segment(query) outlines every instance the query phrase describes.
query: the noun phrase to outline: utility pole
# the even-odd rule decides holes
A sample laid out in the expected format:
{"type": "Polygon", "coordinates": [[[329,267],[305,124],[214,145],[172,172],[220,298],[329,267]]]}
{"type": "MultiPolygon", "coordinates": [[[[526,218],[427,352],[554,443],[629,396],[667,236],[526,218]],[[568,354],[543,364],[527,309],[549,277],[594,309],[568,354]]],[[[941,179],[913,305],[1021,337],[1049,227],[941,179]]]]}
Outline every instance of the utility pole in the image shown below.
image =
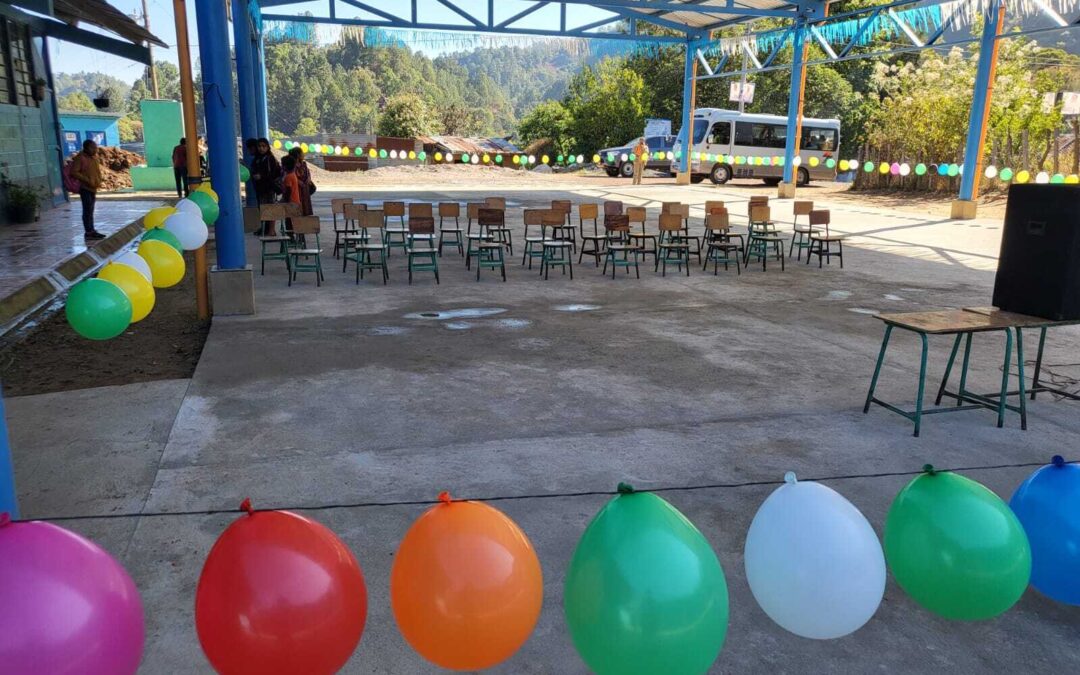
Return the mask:
{"type": "MultiPolygon", "coordinates": [[[[156,99],[160,98],[157,74],[153,59],[152,47],[147,42],[147,51],[150,62],[149,69],[151,84],[152,97],[156,99]]],[[[150,31],[150,24],[147,5],[147,0],[142,0],[143,25],[149,34],[150,31]]]]}
{"type": "MultiPolygon", "coordinates": [[[[741,82],[739,96],[739,114],[744,113],[745,105],[745,94],[747,83],[747,48],[745,43],[742,50],[742,67],[741,82]]],[[[749,37],[751,26],[751,22],[747,22],[745,29],[745,35],[749,37]]]]}

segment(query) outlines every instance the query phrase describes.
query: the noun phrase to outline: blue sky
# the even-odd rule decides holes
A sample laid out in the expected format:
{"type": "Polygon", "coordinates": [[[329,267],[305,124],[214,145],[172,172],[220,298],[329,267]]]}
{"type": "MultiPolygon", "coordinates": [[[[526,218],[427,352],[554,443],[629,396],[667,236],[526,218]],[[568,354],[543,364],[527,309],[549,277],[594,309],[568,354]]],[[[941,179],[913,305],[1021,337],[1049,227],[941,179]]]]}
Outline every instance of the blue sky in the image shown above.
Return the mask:
{"type": "MultiPolygon", "coordinates": [[[[54,72],[98,71],[110,74],[126,82],[131,82],[141,76],[143,66],[135,62],[69,43],[50,41],[54,72]]],[[[152,32],[172,47],[175,43],[175,36],[172,0],[147,0],[152,32]]],[[[423,21],[466,25],[464,19],[435,0],[419,0],[419,15],[423,21]]],[[[550,5],[514,25],[529,28],[558,27],[558,7],[550,5]]],[[[297,14],[305,11],[324,16],[328,15],[328,2],[324,0],[314,1],[267,9],[265,13],[284,14],[297,14]]],[[[568,9],[568,26],[582,25],[611,15],[607,12],[584,6],[568,9]]],[[[534,3],[524,0],[495,0],[495,21],[505,20],[534,3]]],[[[367,0],[367,4],[394,13],[407,11],[408,3],[403,0],[367,0]]],[[[198,58],[198,37],[195,22],[194,1],[188,0],[188,19],[194,60],[198,58]]],[[[459,5],[482,19],[487,11],[487,0],[458,0],[459,5]]],[[[141,14],[141,0],[108,0],[112,5],[126,14],[141,14]]],[[[339,17],[377,18],[339,2],[336,9],[339,17]]],[[[155,59],[177,62],[175,50],[155,48],[155,59]]],[[[437,50],[424,49],[433,55],[437,50]]]]}

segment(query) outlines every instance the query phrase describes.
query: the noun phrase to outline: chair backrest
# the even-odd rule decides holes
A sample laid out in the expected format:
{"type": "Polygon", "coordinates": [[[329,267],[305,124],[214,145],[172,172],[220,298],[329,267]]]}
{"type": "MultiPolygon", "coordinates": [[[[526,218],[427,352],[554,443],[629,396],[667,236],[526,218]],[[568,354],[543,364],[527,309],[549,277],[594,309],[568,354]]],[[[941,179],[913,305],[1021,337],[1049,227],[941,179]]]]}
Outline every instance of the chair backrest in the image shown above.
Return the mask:
{"type": "Polygon", "coordinates": [[[706,229],[714,231],[721,231],[730,229],[729,215],[727,210],[716,211],[707,215],[705,221],[705,225],[706,229]]]}
{"type": "Polygon", "coordinates": [[[545,211],[544,209],[524,209],[523,214],[523,222],[525,227],[542,225],[543,221],[542,216],[545,211]]]}
{"type": "Polygon", "coordinates": [[[568,215],[572,212],[572,202],[568,200],[552,200],[551,205],[551,209],[562,213],[568,215]]]}
{"type": "Polygon", "coordinates": [[[676,207],[682,206],[680,202],[663,202],[661,212],[663,214],[671,213],[675,211],[676,207]]]}
{"type": "Polygon", "coordinates": [[[346,205],[353,204],[354,202],[353,198],[331,198],[331,210],[333,214],[344,214],[344,208],[346,205]]]}
{"type": "Polygon", "coordinates": [[[438,214],[443,217],[458,217],[460,214],[460,205],[455,202],[440,202],[438,205],[438,214]]]}
{"type": "Polygon", "coordinates": [[[683,229],[683,223],[682,218],[679,214],[671,213],[661,213],[659,217],[659,230],[662,232],[668,232],[679,231],[683,229]]]}
{"type": "Polygon", "coordinates": [[[767,205],[757,204],[751,204],[749,211],[749,220],[753,223],[759,223],[768,222],[771,217],[771,210],[767,205]]]}
{"type": "Polygon", "coordinates": [[[638,223],[645,224],[647,212],[645,207],[635,206],[626,208],[626,214],[630,223],[638,223]]]}
{"type": "Polygon", "coordinates": [[[366,210],[359,212],[357,222],[359,228],[364,229],[382,229],[385,225],[384,220],[385,216],[382,210],[366,210]]]}
{"type": "Polygon", "coordinates": [[[750,197],[749,203],[752,205],[758,204],[763,205],[767,205],[770,198],[766,195],[755,195],[750,197]]]}
{"type": "Polygon", "coordinates": [[[803,200],[796,200],[793,205],[793,211],[794,215],[809,215],[813,210],[813,201],[803,200]]]}
{"type": "Polygon", "coordinates": [[[280,221],[289,218],[301,215],[299,205],[288,203],[280,203],[276,204],[264,204],[259,207],[259,216],[261,221],[280,221]]]}
{"type": "Polygon", "coordinates": [[[408,204],[408,214],[410,219],[416,217],[425,217],[429,218],[432,217],[432,205],[428,203],[417,202],[408,204]]]}
{"type": "Polygon", "coordinates": [[[812,210],[809,214],[809,223],[811,226],[818,225],[824,225],[826,236],[830,235],[829,234],[830,214],[829,210],[820,209],[816,210],[812,210]]]}
{"type": "Polygon", "coordinates": [[[385,217],[396,217],[405,215],[405,203],[400,201],[383,201],[383,212],[385,217]]]}
{"type": "Polygon", "coordinates": [[[433,216],[410,216],[408,223],[408,230],[410,234],[432,234],[435,230],[435,222],[433,216]]]}
{"type": "Polygon", "coordinates": [[[726,211],[726,208],[723,201],[715,200],[708,200],[705,202],[704,211],[706,216],[713,213],[717,212],[717,210],[726,211]]]}
{"type": "Polygon", "coordinates": [[[478,218],[479,212],[482,208],[487,208],[484,203],[471,202],[466,204],[466,208],[467,216],[470,222],[478,218]]]}
{"type": "Polygon", "coordinates": [[[594,203],[585,203],[579,205],[579,218],[582,220],[590,220],[588,219],[596,220],[598,217],[599,206],[594,203]]]}
{"type": "Polygon", "coordinates": [[[360,218],[360,214],[367,211],[367,205],[362,203],[358,204],[349,202],[343,205],[343,214],[345,219],[349,221],[355,221],[360,218]]]}
{"type": "Polygon", "coordinates": [[[605,216],[620,215],[623,213],[623,203],[620,201],[605,201],[603,204],[605,216]]]}
{"type": "Polygon", "coordinates": [[[505,222],[505,211],[502,209],[482,207],[478,210],[477,219],[480,226],[502,226],[505,222]]]}
{"type": "Polygon", "coordinates": [[[319,216],[310,215],[312,216],[299,216],[291,218],[291,228],[294,234],[303,235],[312,234],[316,235],[320,233],[321,227],[319,216]]]}
{"type": "Polygon", "coordinates": [[[506,206],[506,202],[505,198],[499,197],[487,197],[484,202],[485,206],[489,208],[505,210],[506,206]]]}
{"type": "Polygon", "coordinates": [[[608,232],[630,232],[630,221],[628,216],[624,214],[615,214],[606,217],[604,224],[605,230],[608,232]]]}
{"type": "Polygon", "coordinates": [[[687,204],[678,203],[673,206],[669,212],[670,213],[680,216],[684,221],[689,219],[690,206],[687,204]]]}
{"type": "Polygon", "coordinates": [[[545,227],[558,227],[564,225],[565,221],[565,214],[561,211],[553,209],[548,209],[544,210],[541,210],[541,225],[545,227]]]}

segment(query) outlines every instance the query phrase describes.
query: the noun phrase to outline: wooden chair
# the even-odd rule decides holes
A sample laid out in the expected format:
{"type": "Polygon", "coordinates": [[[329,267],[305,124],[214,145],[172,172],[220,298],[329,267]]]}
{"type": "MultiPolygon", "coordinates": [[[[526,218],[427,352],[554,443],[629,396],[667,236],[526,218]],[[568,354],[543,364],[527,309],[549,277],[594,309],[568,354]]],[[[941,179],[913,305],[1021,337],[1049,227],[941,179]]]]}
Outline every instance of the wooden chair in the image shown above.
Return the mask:
{"type": "Polygon", "coordinates": [[[408,229],[406,223],[406,206],[404,202],[398,201],[383,201],[383,214],[386,222],[384,232],[386,238],[387,256],[393,248],[406,249],[408,229]],[[396,217],[399,222],[392,225],[389,220],[396,217]]]}
{"type": "Polygon", "coordinates": [[[843,270],[843,242],[847,236],[831,234],[829,230],[830,220],[830,212],[826,210],[812,210],[809,215],[809,222],[811,229],[815,226],[824,226],[824,230],[818,230],[810,236],[810,246],[808,250],[807,265],[812,255],[817,255],[819,260],[819,268],[821,268],[823,259],[831,263],[831,257],[838,257],[840,261],[840,266],[843,270]],[[831,246],[837,243],[838,250],[834,251],[831,246]]]}
{"type": "Polygon", "coordinates": [[[690,234],[690,208],[688,204],[676,203],[670,209],[668,214],[680,217],[682,224],[682,231],[676,235],[676,239],[684,241],[688,244],[688,253],[697,256],[699,263],[702,259],[702,237],[690,234]]]}
{"type": "Polygon", "coordinates": [[[768,206],[769,201],[769,197],[766,195],[752,195],[749,200],[749,204],[752,205],[768,206]]]}
{"type": "Polygon", "coordinates": [[[677,264],[681,272],[685,264],[687,277],[689,274],[689,244],[678,236],[683,232],[683,223],[681,215],[677,213],[661,213],[659,217],[659,252],[656,258],[654,270],[659,270],[661,263],[663,267],[663,276],[666,276],[666,267],[668,263],[677,264]]]}
{"type": "Polygon", "coordinates": [[[387,262],[388,250],[385,231],[385,216],[381,210],[359,210],[355,211],[357,226],[360,231],[355,240],[355,244],[352,249],[346,248],[343,254],[343,272],[347,270],[347,265],[350,260],[356,262],[356,281],[357,285],[364,276],[364,271],[370,269],[380,269],[385,286],[389,277],[387,262]]]}
{"type": "Polygon", "coordinates": [[[800,226],[798,221],[800,216],[809,216],[813,210],[813,202],[805,200],[796,200],[793,204],[793,234],[789,248],[789,257],[797,248],[798,252],[797,260],[801,260],[801,253],[803,249],[809,249],[810,245],[810,236],[816,232],[808,223],[804,225],[800,226]]]}
{"type": "Polygon", "coordinates": [[[288,285],[295,281],[299,271],[311,271],[316,273],[317,286],[321,286],[321,282],[324,278],[321,262],[321,250],[319,236],[321,229],[320,217],[312,215],[291,217],[291,228],[296,238],[288,247],[288,252],[290,263],[289,267],[290,271],[288,285]],[[306,242],[309,235],[314,235],[315,244],[313,248],[299,242],[306,242]],[[311,258],[314,262],[308,262],[311,258]]]}
{"type": "Polygon", "coordinates": [[[722,262],[728,271],[730,262],[735,262],[738,274],[741,275],[741,266],[739,258],[739,246],[733,243],[728,236],[730,230],[729,213],[725,210],[717,210],[706,216],[705,220],[707,251],[703,265],[703,271],[707,270],[707,266],[710,261],[714,263],[714,277],[718,272],[718,265],[722,262]]]}
{"type": "Polygon", "coordinates": [[[406,250],[408,261],[408,278],[411,286],[414,271],[433,271],[436,283],[440,284],[437,258],[438,251],[435,245],[435,223],[430,204],[410,204],[410,210],[408,222],[408,246],[406,250]]]}
{"type": "Polygon", "coordinates": [[[668,214],[673,212],[676,208],[682,206],[681,202],[662,202],[661,209],[661,214],[668,214]]]}
{"type": "MultiPolygon", "coordinates": [[[[504,283],[506,279],[504,251],[505,246],[502,242],[496,241],[489,236],[485,239],[481,238],[477,240],[476,257],[476,277],[479,282],[481,270],[486,267],[492,269],[500,269],[504,283]]],[[[482,207],[477,210],[477,223],[482,235],[494,229],[505,227],[505,210],[482,207]]]]}
{"type": "Polygon", "coordinates": [[[361,243],[365,242],[370,236],[369,232],[359,227],[359,222],[361,215],[367,211],[367,204],[348,203],[343,206],[343,220],[348,223],[352,231],[341,235],[341,248],[344,254],[348,254],[350,250],[354,250],[361,243]]]}
{"type": "Polygon", "coordinates": [[[572,214],[573,206],[571,201],[567,200],[552,200],[551,205],[551,209],[562,214],[564,218],[564,224],[553,232],[553,237],[555,238],[568,240],[572,242],[573,251],[577,253],[577,243],[576,230],[572,224],[572,214]]]}
{"type": "Polygon", "coordinates": [[[347,218],[344,218],[344,208],[346,204],[354,204],[353,198],[331,198],[331,210],[333,222],[333,229],[335,236],[335,241],[332,256],[338,259],[338,253],[342,246],[342,238],[347,234],[355,234],[357,231],[347,218]],[[342,222],[339,226],[339,216],[342,216],[342,222]]]}
{"type": "Polygon", "coordinates": [[[485,206],[489,208],[499,209],[505,211],[506,207],[506,202],[505,198],[499,197],[487,197],[484,202],[485,206]]]}
{"type": "MultiPolygon", "coordinates": [[[[492,238],[492,240],[500,242],[508,248],[510,255],[513,255],[512,232],[505,222],[505,216],[502,225],[488,227],[487,232],[492,238]]],[[[484,208],[486,208],[503,211],[505,215],[506,203],[505,198],[499,197],[489,197],[485,199],[484,208]]]]}
{"type": "Polygon", "coordinates": [[[466,243],[465,258],[467,270],[471,268],[471,261],[478,253],[480,243],[493,240],[493,236],[489,233],[478,222],[480,209],[487,208],[484,203],[471,202],[466,204],[466,209],[467,223],[465,235],[466,243]],[[474,222],[478,223],[474,232],[474,222]]]}
{"type": "Polygon", "coordinates": [[[287,203],[265,204],[259,207],[259,217],[264,223],[268,223],[275,234],[259,236],[261,250],[260,254],[261,264],[260,276],[265,274],[265,264],[267,260],[284,260],[288,271],[291,276],[291,260],[288,254],[288,249],[291,238],[288,233],[287,221],[291,218],[301,216],[301,211],[299,205],[287,203]]]}
{"type": "Polygon", "coordinates": [[[524,250],[522,262],[523,267],[528,262],[528,269],[532,269],[533,258],[543,258],[544,224],[543,216],[545,209],[523,209],[524,237],[524,250]]]}
{"type": "Polygon", "coordinates": [[[624,204],[620,201],[605,201],[603,204],[603,208],[605,223],[605,227],[609,217],[614,216],[623,215],[624,211],[624,204]]]}
{"type": "Polygon", "coordinates": [[[644,256],[651,253],[655,257],[657,253],[657,235],[646,232],[646,225],[647,211],[645,207],[634,206],[626,208],[626,214],[629,220],[630,230],[627,236],[630,243],[638,248],[641,255],[644,256]],[[639,231],[634,230],[635,226],[640,226],[639,231]]]}
{"type": "Polygon", "coordinates": [[[761,261],[763,271],[767,271],[767,263],[770,246],[774,255],[780,260],[783,272],[785,267],[785,257],[783,253],[784,240],[777,232],[774,224],[771,220],[770,207],[758,204],[750,204],[750,230],[749,241],[746,248],[744,263],[749,265],[750,259],[754,258],[761,261]]]}
{"type": "Polygon", "coordinates": [[[460,225],[460,205],[455,202],[440,202],[438,206],[439,228],[438,254],[441,258],[443,246],[449,244],[457,247],[460,255],[464,256],[464,231],[460,225]],[[455,221],[453,227],[447,227],[446,221],[451,218],[455,221]],[[448,236],[453,236],[453,240],[447,240],[448,236]]]}
{"type": "Polygon", "coordinates": [[[560,210],[550,209],[541,211],[541,230],[543,234],[541,264],[540,274],[547,280],[551,267],[561,267],[564,276],[569,268],[570,279],[573,279],[572,257],[573,249],[573,243],[569,240],[558,236],[566,227],[566,215],[560,210]]]}
{"type": "Polygon", "coordinates": [[[599,206],[595,203],[587,203],[578,205],[581,245],[579,251],[579,264],[586,253],[595,258],[595,265],[599,266],[600,258],[604,255],[603,246],[607,239],[606,235],[600,234],[598,227],[599,206]],[[590,235],[586,230],[585,221],[592,221],[592,231],[590,235]],[[591,244],[590,249],[585,246],[591,244]]]}
{"type": "Polygon", "coordinates": [[[706,200],[704,207],[704,213],[706,217],[711,214],[719,212],[726,212],[727,209],[723,201],[715,200],[706,200]]]}
{"type": "Polygon", "coordinates": [[[631,243],[631,222],[629,214],[613,215],[605,220],[605,227],[607,243],[605,249],[605,260],[602,274],[606,275],[606,271],[610,262],[612,269],[612,277],[614,280],[617,267],[623,267],[628,275],[630,266],[635,269],[636,278],[640,278],[639,256],[643,252],[637,243],[631,243]],[[622,258],[618,257],[621,252],[622,258]]]}

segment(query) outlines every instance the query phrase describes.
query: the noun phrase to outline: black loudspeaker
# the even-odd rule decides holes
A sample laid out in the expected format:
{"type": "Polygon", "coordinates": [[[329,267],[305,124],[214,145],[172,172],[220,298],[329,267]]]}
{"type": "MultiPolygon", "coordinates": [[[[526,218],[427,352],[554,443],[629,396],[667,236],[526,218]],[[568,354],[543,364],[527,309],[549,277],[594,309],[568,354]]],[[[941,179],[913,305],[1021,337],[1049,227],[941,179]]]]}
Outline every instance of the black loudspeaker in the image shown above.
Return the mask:
{"type": "Polygon", "coordinates": [[[998,268],[992,303],[1002,310],[1056,320],[1080,319],[1080,185],[1023,184],[1010,186],[998,268]]]}

